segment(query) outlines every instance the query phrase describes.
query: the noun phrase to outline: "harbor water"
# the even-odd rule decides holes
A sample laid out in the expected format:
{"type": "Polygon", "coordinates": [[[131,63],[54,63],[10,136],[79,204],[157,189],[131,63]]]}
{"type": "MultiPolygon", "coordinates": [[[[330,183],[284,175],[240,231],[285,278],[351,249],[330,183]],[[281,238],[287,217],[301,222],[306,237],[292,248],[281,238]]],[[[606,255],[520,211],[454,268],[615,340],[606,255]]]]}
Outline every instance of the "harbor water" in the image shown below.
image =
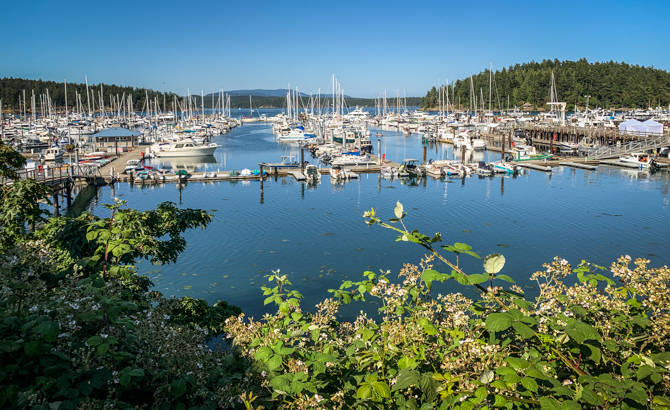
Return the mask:
{"type": "MultiPolygon", "coordinates": [[[[408,214],[405,220],[407,227],[429,235],[441,231],[444,244],[467,243],[481,256],[501,252],[508,261],[503,271],[532,294],[536,285],[529,276],[557,255],[577,265],[581,259],[607,266],[622,254],[650,259],[652,267],[669,264],[669,172],[653,173],[602,166],[595,171],[558,167],[551,173],[528,171],[518,176],[455,179],[387,180],[376,174],[362,174],[359,180],[336,183],[326,174],[317,185],[296,181],[291,176],[266,179],[262,195],[259,181],[193,182],[184,184],[140,185],[120,183],[100,188],[88,209],[101,217],[110,216],[102,204],[113,202],[115,197],[125,200],[132,209],[147,210],[166,200],[177,203],[180,207],[204,209],[215,216],[206,230],[195,229],[184,234],[189,245],[176,264],[156,266],[141,261],[139,271],[151,277],[157,289],[167,295],[190,296],[214,302],[222,299],[241,307],[246,314],[257,317],[273,308],[264,305],[260,286],[268,281],[264,277],[279,269],[306,298],[302,305],[308,309],[330,295],[326,290],[339,287],[343,280],[360,280],[364,271],[390,270],[394,279],[405,263],[419,264],[426,250],[416,244],[397,241],[393,230],[366,226],[362,213],[374,207],[383,219],[392,218],[395,204],[400,200],[408,214]]],[[[220,145],[213,158],[156,160],[151,165],[199,171],[257,169],[259,162],[277,162],[283,154],[299,159],[299,147],[277,142],[268,123],[250,123],[212,140],[220,145]]],[[[370,127],[375,152],[378,148],[376,133],[380,133],[381,153],[397,163],[406,158],[423,159],[424,146],[420,134],[407,135],[391,130],[370,127]]],[[[451,145],[444,144],[427,145],[428,159],[454,158],[451,145]]],[[[461,265],[466,273],[483,273],[482,260],[461,255],[461,265]]],[[[468,154],[470,160],[498,160],[501,153],[477,152],[468,154]]],[[[460,285],[448,282],[435,291],[464,291],[460,285]]],[[[449,272],[446,266],[435,264],[437,270],[449,272]]],[[[304,159],[314,162],[306,150],[304,159]]],[[[354,306],[352,314],[361,309],[354,306]]]]}

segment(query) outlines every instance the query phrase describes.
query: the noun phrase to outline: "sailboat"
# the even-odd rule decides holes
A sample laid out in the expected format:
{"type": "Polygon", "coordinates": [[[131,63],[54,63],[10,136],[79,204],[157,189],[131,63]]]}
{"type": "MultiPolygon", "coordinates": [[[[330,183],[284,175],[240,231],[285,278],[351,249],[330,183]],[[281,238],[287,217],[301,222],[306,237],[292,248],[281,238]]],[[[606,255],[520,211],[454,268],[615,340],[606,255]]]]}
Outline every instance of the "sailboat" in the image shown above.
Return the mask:
{"type": "Polygon", "coordinates": [[[253,96],[249,95],[250,105],[250,115],[247,117],[243,117],[242,121],[245,122],[254,122],[259,121],[259,119],[253,117],[252,98],[252,97],[253,96]]]}

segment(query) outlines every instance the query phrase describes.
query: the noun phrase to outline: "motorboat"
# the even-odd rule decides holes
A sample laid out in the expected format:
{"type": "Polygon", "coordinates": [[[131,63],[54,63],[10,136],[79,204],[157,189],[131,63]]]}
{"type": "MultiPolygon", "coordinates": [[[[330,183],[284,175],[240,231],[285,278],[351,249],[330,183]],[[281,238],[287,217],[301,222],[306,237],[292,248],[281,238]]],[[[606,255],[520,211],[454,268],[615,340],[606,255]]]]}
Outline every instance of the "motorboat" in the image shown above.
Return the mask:
{"type": "Polygon", "coordinates": [[[316,181],[320,180],[321,176],[319,170],[316,165],[312,164],[308,164],[305,168],[305,176],[307,180],[312,181],[316,181]]]}
{"type": "Polygon", "coordinates": [[[381,166],[380,169],[381,176],[384,178],[392,178],[397,176],[398,174],[397,169],[393,167],[389,167],[381,166]]]}
{"type": "Polygon", "coordinates": [[[343,153],[340,156],[332,160],[331,163],[332,165],[343,166],[363,166],[376,165],[376,162],[372,160],[370,156],[366,155],[350,154],[343,153]]]}
{"type": "Polygon", "coordinates": [[[152,151],[156,157],[182,157],[205,156],[211,156],[219,146],[215,143],[211,143],[197,144],[191,137],[180,141],[174,142],[167,145],[163,144],[154,144],[152,147],[152,151]]]}
{"type": "Polygon", "coordinates": [[[402,177],[418,177],[423,176],[424,172],[420,165],[420,162],[416,159],[404,159],[398,169],[398,175],[402,177]]]}
{"type": "Polygon", "coordinates": [[[144,170],[144,167],[141,160],[137,159],[132,159],[127,161],[126,166],[123,171],[124,174],[131,172],[138,172],[144,170]]]}
{"type": "Polygon", "coordinates": [[[520,171],[517,165],[517,164],[506,162],[501,160],[501,161],[494,162],[490,164],[489,165],[493,167],[495,172],[500,173],[512,173],[520,171]]]}
{"type": "Polygon", "coordinates": [[[62,159],[65,152],[62,148],[58,147],[51,147],[46,150],[44,155],[44,159],[50,161],[62,159]]]}
{"type": "Polygon", "coordinates": [[[342,180],[346,179],[346,173],[344,169],[340,166],[336,165],[333,165],[330,169],[330,174],[332,179],[337,180],[342,180]]]}
{"type": "Polygon", "coordinates": [[[488,164],[484,161],[479,161],[476,168],[475,167],[475,172],[480,175],[486,176],[490,176],[494,174],[496,172],[494,167],[492,164],[488,164]]]}
{"type": "Polygon", "coordinates": [[[435,164],[431,162],[424,166],[424,169],[426,173],[426,174],[434,177],[441,177],[445,175],[445,171],[443,166],[435,164]]]}
{"type": "Polygon", "coordinates": [[[539,160],[552,158],[554,156],[551,154],[538,154],[534,146],[526,145],[522,145],[520,144],[515,147],[516,152],[515,156],[514,161],[539,160]]]}
{"type": "Polygon", "coordinates": [[[650,156],[649,154],[643,153],[631,153],[619,157],[619,161],[621,162],[633,164],[638,165],[642,169],[648,169],[658,165],[650,156]]]}

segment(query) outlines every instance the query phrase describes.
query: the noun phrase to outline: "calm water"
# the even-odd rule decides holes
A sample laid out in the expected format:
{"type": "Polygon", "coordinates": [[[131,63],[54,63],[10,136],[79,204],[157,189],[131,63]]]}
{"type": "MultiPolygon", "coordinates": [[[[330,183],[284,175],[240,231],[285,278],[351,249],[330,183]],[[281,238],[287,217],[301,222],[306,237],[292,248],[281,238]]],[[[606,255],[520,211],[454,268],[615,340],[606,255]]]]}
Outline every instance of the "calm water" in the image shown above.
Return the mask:
{"type": "MultiPolygon", "coordinates": [[[[651,174],[602,166],[597,172],[559,167],[551,175],[532,171],[516,178],[468,178],[464,180],[387,181],[374,174],[362,175],[360,180],[334,185],[326,174],[318,185],[311,186],[288,177],[266,180],[262,199],[259,181],[192,183],[179,188],[174,184],[146,187],[123,184],[102,188],[89,208],[101,217],[109,214],[100,204],[112,202],[115,196],[128,201],[128,206],[142,210],[151,209],[163,201],[172,201],[184,207],[205,209],[215,216],[208,229],[186,232],[188,247],[175,265],[155,266],[140,262],[140,270],[155,281],[157,289],[168,295],[188,295],[214,302],[221,299],[241,306],[246,313],[257,317],[266,311],[260,287],[272,270],[281,270],[306,297],[304,306],[310,308],[328,295],[327,289],[338,287],[344,279],[358,280],[364,270],[391,270],[394,278],[404,263],[419,263],[424,252],[419,245],[395,241],[396,234],[380,227],[367,227],[361,215],[374,206],[383,218],[391,218],[396,201],[401,201],[409,213],[406,222],[409,228],[428,234],[442,232],[444,243],[464,242],[470,245],[483,256],[498,252],[505,255],[507,264],[503,271],[532,293],[534,284],[527,278],[557,254],[576,264],[582,259],[607,266],[622,254],[651,259],[653,267],[668,264],[670,245],[668,239],[669,172],[651,174]]],[[[189,167],[205,170],[256,169],[259,161],[275,162],[282,155],[300,155],[297,148],[276,142],[267,124],[243,125],[215,141],[222,145],[208,163],[184,163],[189,167]]],[[[383,132],[381,152],[396,162],[409,157],[422,159],[424,149],[419,135],[404,136],[397,132],[372,128],[373,141],[376,131],[383,132]]],[[[452,157],[450,145],[428,145],[428,158],[452,157]]],[[[464,256],[461,261],[468,273],[482,273],[481,261],[464,256]]],[[[498,159],[500,153],[475,153],[486,160],[498,159]]]]}

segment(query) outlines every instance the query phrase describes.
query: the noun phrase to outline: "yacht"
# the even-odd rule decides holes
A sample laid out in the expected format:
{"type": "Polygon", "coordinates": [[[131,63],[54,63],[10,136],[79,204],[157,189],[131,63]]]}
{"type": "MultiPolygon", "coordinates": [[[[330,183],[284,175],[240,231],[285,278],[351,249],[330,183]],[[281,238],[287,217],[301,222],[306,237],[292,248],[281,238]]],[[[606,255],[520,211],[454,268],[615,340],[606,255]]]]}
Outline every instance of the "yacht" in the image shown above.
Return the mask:
{"type": "Polygon", "coordinates": [[[192,139],[188,138],[177,142],[170,143],[169,145],[155,144],[152,147],[152,151],[156,157],[182,157],[205,156],[211,156],[219,146],[215,143],[210,143],[198,144],[192,139]]]}

